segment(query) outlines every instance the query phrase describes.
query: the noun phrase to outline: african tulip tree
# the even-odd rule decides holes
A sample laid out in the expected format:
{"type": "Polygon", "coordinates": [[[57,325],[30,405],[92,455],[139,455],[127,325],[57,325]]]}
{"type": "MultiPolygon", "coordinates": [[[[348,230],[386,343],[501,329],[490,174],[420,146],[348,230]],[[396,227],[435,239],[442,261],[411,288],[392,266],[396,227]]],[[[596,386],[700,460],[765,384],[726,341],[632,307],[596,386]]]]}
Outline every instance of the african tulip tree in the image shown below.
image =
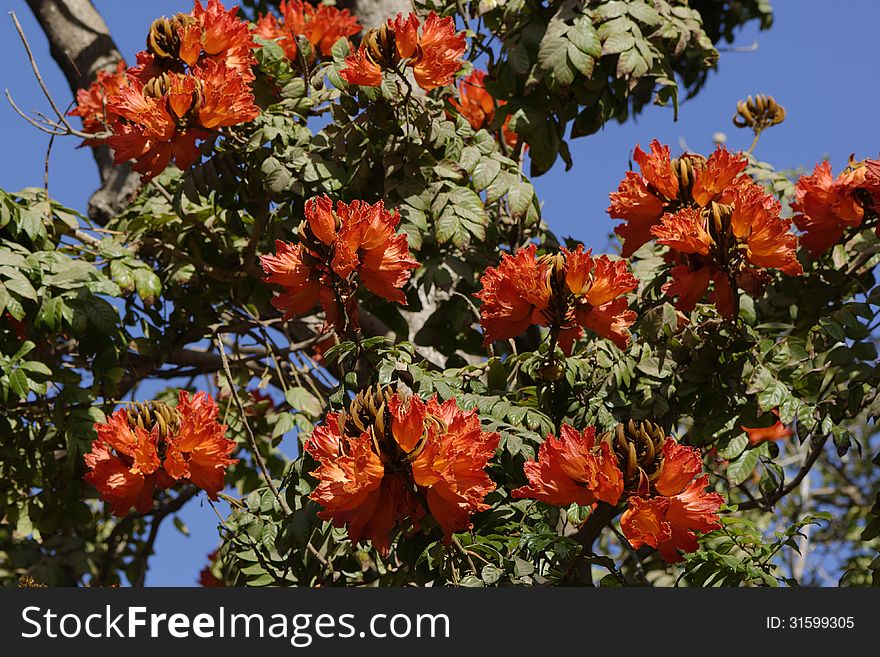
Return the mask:
{"type": "MultiPolygon", "coordinates": [[[[365,25],[355,3],[245,2],[243,8],[196,0],[192,9],[144,26],[146,48],[124,62],[111,61],[77,89],[71,111],[25,118],[37,128],[109,155],[103,178],[123,177],[135,193],[95,206],[91,218],[63,208],[37,190],[2,194],[0,216],[1,578],[49,584],[142,584],[159,524],[195,498],[230,503],[202,581],[205,585],[530,584],[778,585],[796,579],[786,557],[804,526],[819,524],[827,542],[839,548],[847,583],[869,583],[880,522],[868,496],[876,491],[871,421],[877,416],[876,325],[880,162],[865,152],[837,173],[821,162],[812,174],[785,176],[747,151],[680,152],[658,141],[632,145],[634,166],[608,194],[619,243],[606,254],[552,234],[529,179],[570,158],[565,140],[595,133],[607,120],[641,112],[649,100],[676,104],[680,86],[698,93],[717,58],[714,43],[747,20],[771,18],[762,2],[719,13],[710,3],[643,0],[584,2],[423,2],[365,25]],[[801,489],[812,478],[832,488],[820,505],[801,489]],[[827,510],[849,510],[846,526],[827,525],[827,510]]],[[[758,137],[786,118],[773,98],[761,95],[739,103],[735,124],[758,137]]]]}

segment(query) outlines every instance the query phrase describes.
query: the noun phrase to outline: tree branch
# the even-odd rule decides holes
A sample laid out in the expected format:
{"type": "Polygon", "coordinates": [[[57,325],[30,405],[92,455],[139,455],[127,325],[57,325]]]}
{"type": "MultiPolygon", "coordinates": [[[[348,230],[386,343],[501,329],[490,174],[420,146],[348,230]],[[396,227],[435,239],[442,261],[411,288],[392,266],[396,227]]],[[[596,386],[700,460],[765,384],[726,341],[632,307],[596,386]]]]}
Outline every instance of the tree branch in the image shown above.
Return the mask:
{"type": "MultiPolygon", "coordinates": [[[[88,87],[96,78],[99,71],[114,69],[122,57],[111,36],[105,22],[90,0],[26,0],[48,40],[51,54],[63,72],[73,94],[79,89],[88,87]]],[[[119,212],[136,192],[140,184],[138,175],[130,171],[129,165],[114,165],[109,147],[100,146],[92,149],[99,172],[102,185],[90,198],[88,212],[90,217],[102,225],[119,212]]]]}

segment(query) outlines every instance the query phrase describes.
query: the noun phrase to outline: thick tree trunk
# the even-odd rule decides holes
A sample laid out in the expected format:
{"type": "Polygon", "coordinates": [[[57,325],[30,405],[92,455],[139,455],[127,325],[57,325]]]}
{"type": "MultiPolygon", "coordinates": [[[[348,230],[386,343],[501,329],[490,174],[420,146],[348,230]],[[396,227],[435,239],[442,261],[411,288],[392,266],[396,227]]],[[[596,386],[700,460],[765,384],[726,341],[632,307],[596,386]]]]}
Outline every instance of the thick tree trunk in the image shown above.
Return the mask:
{"type": "Polygon", "coordinates": [[[338,0],[337,6],[350,9],[358,18],[360,23],[367,29],[379,26],[389,18],[395,17],[399,13],[407,13],[412,11],[412,3],[408,0],[338,0]]]}
{"type": "MultiPolygon", "coordinates": [[[[74,95],[78,89],[86,87],[95,79],[99,70],[113,70],[122,57],[109,33],[107,25],[90,0],[26,0],[48,39],[52,56],[64,74],[74,95]]],[[[139,177],[131,172],[128,165],[114,166],[109,147],[92,148],[102,185],[90,198],[88,212],[92,219],[103,224],[123,208],[139,185],[139,177]]]]}

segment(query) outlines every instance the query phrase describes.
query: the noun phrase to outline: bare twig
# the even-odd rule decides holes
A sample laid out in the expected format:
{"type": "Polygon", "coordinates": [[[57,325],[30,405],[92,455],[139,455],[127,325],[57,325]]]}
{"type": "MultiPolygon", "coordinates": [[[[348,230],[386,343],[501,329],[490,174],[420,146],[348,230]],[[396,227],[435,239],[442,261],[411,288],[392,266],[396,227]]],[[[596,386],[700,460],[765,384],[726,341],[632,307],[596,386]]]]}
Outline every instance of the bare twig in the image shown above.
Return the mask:
{"type": "MultiPolygon", "coordinates": [[[[44,81],[34,57],[29,43],[18,19],[14,11],[10,11],[9,14],[15,26],[17,32],[24,46],[33,72],[42,91],[56,115],[60,123],[59,128],[63,127],[61,134],[67,134],[79,136],[85,138],[101,138],[75,129],[69,123],[64,113],[60,110],[48,89],[44,81]]],[[[11,97],[7,89],[6,95],[12,104],[11,97]]],[[[13,106],[19,114],[24,114],[16,107],[13,102],[13,106]]],[[[33,120],[32,124],[37,125],[33,120]]]]}
{"type": "Polygon", "coordinates": [[[291,510],[286,501],[280,493],[271,476],[259,451],[255,436],[247,418],[245,409],[238,395],[235,383],[231,373],[222,340],[219,335],[215,335],[215,342],[218,347],[224,373],[230,388],[231,394],[239,411],[253,453],[253,457],[270,489],[286,515],[291,515],[291,510]]]}

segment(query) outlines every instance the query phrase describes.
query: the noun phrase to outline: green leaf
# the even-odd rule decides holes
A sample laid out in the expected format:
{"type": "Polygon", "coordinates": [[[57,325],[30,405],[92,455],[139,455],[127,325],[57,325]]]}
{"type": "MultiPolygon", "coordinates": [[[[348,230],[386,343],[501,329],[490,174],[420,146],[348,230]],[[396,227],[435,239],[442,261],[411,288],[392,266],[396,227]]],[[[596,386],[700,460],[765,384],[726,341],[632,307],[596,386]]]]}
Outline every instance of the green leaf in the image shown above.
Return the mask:
{"type": "Polygon", "coordinates": [[[25,399],[30,391],[28,380],[25,372],[21,369],[15,369],[9,376],[9,389],[21,399],[25,399]]]}
{"type": "Polygon", "coordinates": [[[146,305],[152,305],[156,303],[158,297],[161,293],[162,286],[159,277],[151,270],[143,267],[139,267],[133,271],[136,290],[138,295],[146,305]]]}
{"type": "Polygon", "coordinates": [[[534,197],[534,191],[533,187],[530,183],[523,181],[518,181],[513,184],[508,193],[508,204],[512,216],[518,219],[524,217],[528,212],[532,204],[534,197]]]}
{"type": "Polygon", "coordinates": [[[274,194],[280,194],[288,189],[292,178],[290,170],[278,159],[270,156],[262,163],[261,168],[262,177],[266,190],[274,194]]]}
{"type": "Polygon", "coordinates": [[[5,281],[5,285],[7,289],[21,297],[34,301],[38,299],[36,291],[28,280],[24,278],[13,278],[5,281]]]}
{"type": "Polygon", "coordinates": [[[313,418],[319,417],[323,409],[321,402],[306,388],[298,386],[289,389],[285,396],[287,401],[291,407],[313,418]]]}
{"type": "Polygon", "coordinates": [[[482,158],[475,168],[473,172],[472,180],[474,187],[477,191],[481,191],[487,188],[493,182],[500,172],[501,165],[498,161],[491,158],[482,158]]]}
{"type": "Polygon", "coordinates": [[[481,578],[486,584],[491,585],[497,583],[504,575],[504,571],[493,564],[486,564],[481,570],[481,578]]]}
{"type": "Polygon", "coordinates": [[[734,459],[743,453],[748,445],[748,436],[744,434],[739,434],[725,441],[720,442],[718,448],[718,457],[729,460],[734,459]]]}
{"type": "Polygon", "coordinates": [[[754,470],[759,460],[760,450],[756,449],[752,449],[746,451],[737,459],[729,463],[727,471],[727,477],[732,485],[738,485],[746,481],[754,470]]]}

